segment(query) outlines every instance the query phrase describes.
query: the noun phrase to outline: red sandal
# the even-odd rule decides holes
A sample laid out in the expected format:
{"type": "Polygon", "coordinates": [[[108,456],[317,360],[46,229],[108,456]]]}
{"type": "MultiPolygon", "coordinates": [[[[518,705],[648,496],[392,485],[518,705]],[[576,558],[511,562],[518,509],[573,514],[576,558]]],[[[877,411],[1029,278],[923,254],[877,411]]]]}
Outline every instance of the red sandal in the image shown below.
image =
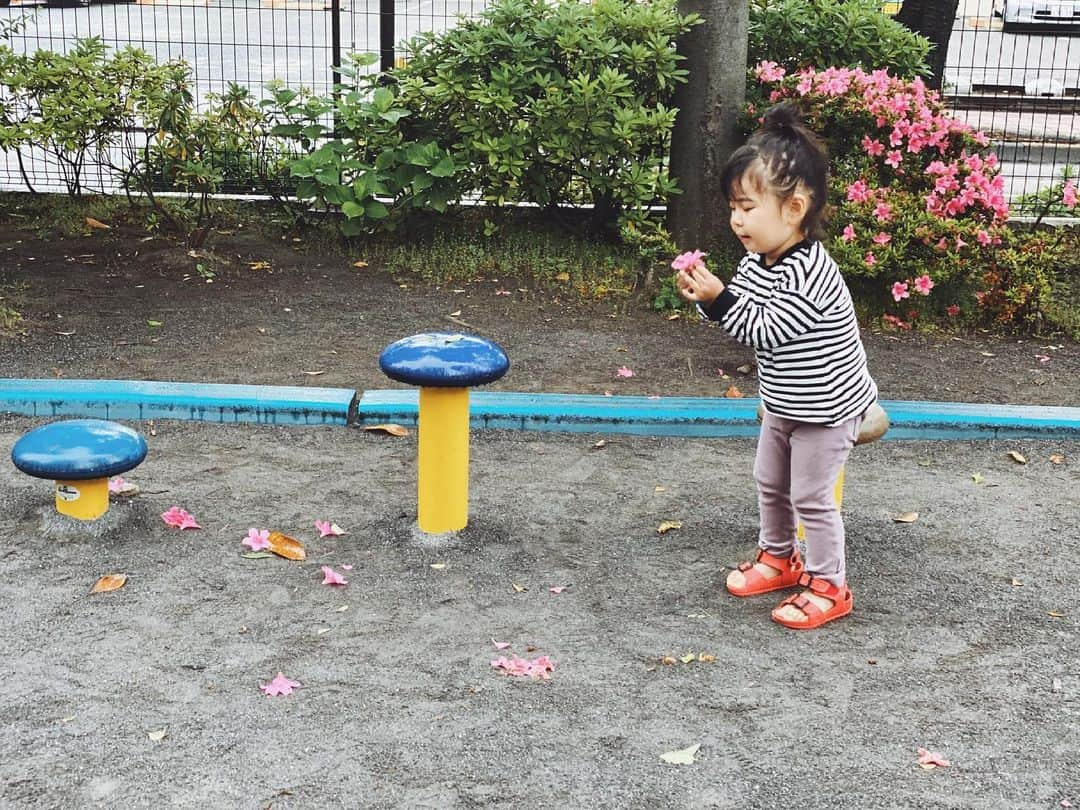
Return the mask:
{"type": "Polygon", "coordinates": [[[772,611],[771,616],[773,620],[786,627],[793,629],[814,629],[826,623],[849,614],[853,608],[853,596],[848,586],[837,586],[826,580],[803,573],[797,583],[813,594],[831,601],[832,605],[823,611],[805,595],[806,591],[786,598],[772,611]],[[806,618],[801,621],[795,621],[779,616],[779,611],[788,604],[797,608],[806,618]]]}
{"type": "Polygon", "coordinates": [[[797,549],[793,549],[791,556],[787,558],[776,557],[760,549],[753,561],[739,563],[737,569],[744,577],[744,585],[737,588],[726,583],[727,590],[735,596],[743,597],[761,594],[796,586],[804,569],[804,565],[797,549]],[[780,572],[778,576],[770,578],[766,577],[754,568],[754,564],[759,562],[780,572]]]}

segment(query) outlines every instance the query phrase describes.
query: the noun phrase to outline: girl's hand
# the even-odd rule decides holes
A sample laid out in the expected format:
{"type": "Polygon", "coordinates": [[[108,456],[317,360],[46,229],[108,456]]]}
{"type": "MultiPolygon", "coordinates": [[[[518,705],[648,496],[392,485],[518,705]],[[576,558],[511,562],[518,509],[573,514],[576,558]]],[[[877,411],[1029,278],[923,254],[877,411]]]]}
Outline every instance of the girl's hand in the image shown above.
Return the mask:
{"type": "Polygon", "coordinates": [[[676,281],[678,292],[686,300],[704,304],[710,304],[717,299],[725,288],[723,282],[708,270],[701,266],[678,271],[676,281]]]}

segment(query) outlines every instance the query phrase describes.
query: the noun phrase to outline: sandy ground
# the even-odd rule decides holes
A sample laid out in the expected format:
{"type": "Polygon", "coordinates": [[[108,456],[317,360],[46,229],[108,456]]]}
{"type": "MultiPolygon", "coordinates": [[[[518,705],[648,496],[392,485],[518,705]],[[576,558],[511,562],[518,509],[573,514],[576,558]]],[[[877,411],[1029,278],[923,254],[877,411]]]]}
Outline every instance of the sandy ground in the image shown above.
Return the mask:
{"type": "MultiPolygon", "coordinates": [[[[580,436],[479,432],[472,437],[470,524],[455,538],[432,539],[415,532],[415,434],[403,439],[342,428],[227,427],[158,422],[145,463],[127,477],[143,489],[91,525],[60,520],[51,507],[51,486],[0,464],[0,579],[7,620],[0,647],[5,687],[0,698],[0,805],[21,808],[297,808],[362,807],[1057,808],[1080,804],[1080,655],[1076,576],[1069,563],[1080,553],[1077,444],[885,442],[856,450],[849,465],[845,505],[854,614],[811,634],[783,630],[767,618],[778,594],[739,601],[722,590],[725,572],[752,549],[756,528],[751,441],[666,439],[580,436]],[[278,529],[305,542],[308,560],[245,559],[240,541],[251,527],[278,529]],[[491,659],[512,653],[554,660],[550,681],[516,679],[491,668],[491,659]],[[189,509],[204,528],[180,533],[158,517],[173,504],[189,509]],[[258,688],[280,671],[303,685],[289,696],[267,697],[258,688]],[[130,578],[119,592],[89,595],[96,578],[116,571],[130,578]],[[952,765],[924,771],[916,761],[920,746],[942,754],[952,765]],[[699,744],[694,764],[667,764],[661,754],[699,744]],[[349,534],[318,540],[314,520],[331,518],[349,534]],[[344,588],[322,585],[321,565],[332,565],[349,580],[344,588]],[[895,523],[893,516],[917,510],[915,523],[895,523]],[[681,521],[681,528],[657,534],[664,520],[681,521]],[[1023,452],[1027,465],[1009,460],[1008,450],[1023,452]],[[691,652],[716,661],[680,661],[691,652]]],[[[32,420],[0,418],[0,446],[6,452],[32,420]]]]}

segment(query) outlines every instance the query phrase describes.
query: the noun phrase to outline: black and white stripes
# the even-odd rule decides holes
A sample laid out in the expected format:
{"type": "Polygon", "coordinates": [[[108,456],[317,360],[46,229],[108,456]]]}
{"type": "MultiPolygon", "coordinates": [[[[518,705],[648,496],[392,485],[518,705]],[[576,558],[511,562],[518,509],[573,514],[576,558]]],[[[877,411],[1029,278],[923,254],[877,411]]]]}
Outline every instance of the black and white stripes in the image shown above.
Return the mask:
{"type": "Polygon", "coordinates": [[[862,413],[877,399],[877,388],[869,373],[850,294],[837,266],[820,242],[803,241],[791,248],[772,266],[766,266],[760,253],[747,254],[740,263],[733,278],[718,298],[702,311],[743,344],[755,347],[759,371],[760,395],[768,412],[795,420],[833,426],[862,413]]]}

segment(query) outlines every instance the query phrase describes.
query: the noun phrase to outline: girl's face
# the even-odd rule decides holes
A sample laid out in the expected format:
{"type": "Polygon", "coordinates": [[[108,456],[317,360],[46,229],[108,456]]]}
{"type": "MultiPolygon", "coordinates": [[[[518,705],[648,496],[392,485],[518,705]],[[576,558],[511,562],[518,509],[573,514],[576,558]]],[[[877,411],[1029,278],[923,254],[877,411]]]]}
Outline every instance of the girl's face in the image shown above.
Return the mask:
{"type": "Polygon", "coordinates": [[[747,178],[732,187],[729,201],[731,227],[747,251],[761,254],[767,264],[772,264],[785,252],[806,237],[801,227],[805,215],[807,202],[805,195],[798,191],[787,200],[782,201],[774,194],[759,187],[747,178]]]}

